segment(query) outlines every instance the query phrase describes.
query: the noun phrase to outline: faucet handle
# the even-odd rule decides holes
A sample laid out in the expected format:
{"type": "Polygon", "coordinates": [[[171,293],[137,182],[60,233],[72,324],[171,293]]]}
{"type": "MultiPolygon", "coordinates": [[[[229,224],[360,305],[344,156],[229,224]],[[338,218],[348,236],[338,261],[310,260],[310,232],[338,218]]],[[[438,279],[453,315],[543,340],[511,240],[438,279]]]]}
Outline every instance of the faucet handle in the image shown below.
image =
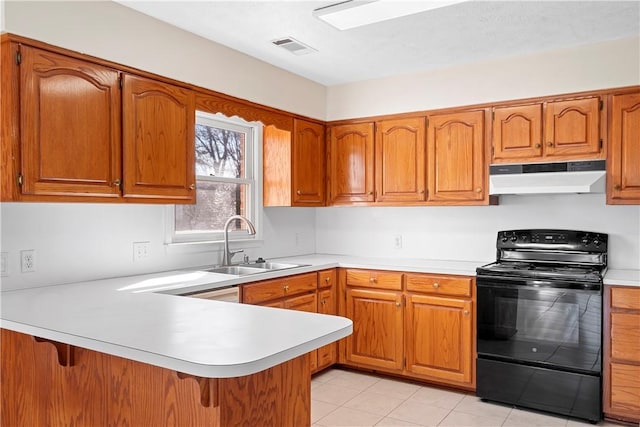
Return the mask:
{"type": "Polygon", "coordinates": [[[249,262],[249,256],[245,254],[243,258],[243,260],[244,264],[248,264],[249,262]]]}

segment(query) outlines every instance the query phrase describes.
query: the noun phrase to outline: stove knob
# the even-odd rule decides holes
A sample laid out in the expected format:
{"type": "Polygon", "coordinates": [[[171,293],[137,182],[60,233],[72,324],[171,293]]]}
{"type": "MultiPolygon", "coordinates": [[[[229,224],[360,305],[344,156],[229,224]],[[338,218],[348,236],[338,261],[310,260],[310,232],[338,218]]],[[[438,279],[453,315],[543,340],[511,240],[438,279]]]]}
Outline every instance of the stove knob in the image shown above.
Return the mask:
{"type": "Polygon", "coordinates": [[[508,238],[508,237],[506,234],[502,236],[501,241],[503,242],[507,242],[508,238]]]}
{"type": "Polygon", "coordinates": [[[516,242],[517,241],[517,237],[515,234],[511,236],[511,240],[512,242],[516,242]]]}
{"type": "Polygon", "coordinates": [[[585,235],[582,239],[581,241],[583,245],[588,245],[590,242],[589,235],[585,235]]]}
{"type": "Polygon", "coordinates": [[[593,244],[596,246],[598,246],[602,243],[599,239],[598,241],[598,237],[597,237],[593,240],[593,244]]]}

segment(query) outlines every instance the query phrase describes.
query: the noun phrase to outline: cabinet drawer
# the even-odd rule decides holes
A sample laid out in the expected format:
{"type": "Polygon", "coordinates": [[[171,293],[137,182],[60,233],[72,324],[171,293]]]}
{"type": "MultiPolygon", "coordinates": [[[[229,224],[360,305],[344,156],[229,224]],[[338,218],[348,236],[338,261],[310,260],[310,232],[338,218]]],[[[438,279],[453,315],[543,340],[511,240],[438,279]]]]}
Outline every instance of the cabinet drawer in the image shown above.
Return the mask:
{"type": "Polygon", "coordinates": [[[346,271],[346,284],[350,286],[354,286],[385,289],[398,290],[402,290],[402,273],[394,272],[389,272],[369,270],[360,270],[350,269],[346,271]]]}
{"type": "Polygon", "coordinates": [[[425,274],[408,274],[406,277],[407,291],[445,295],[458,296],[465,296],[469,297],[472,295],[473,277],[457,276],[429,275],[425,274]]]}
{"type": "Polygon", "coordinates": [[[640,310],[640,289],[627,288],[617,287],[613,287],[611,290],[611,306],[614,308],[627,309],[640,310]]]}
{"type": "Polygon", "coordinates": [[[610,331],[611,337],[611,357],[616,359],[640,363],[640,314],[628,313],[623,313],[613,312],[611,315],[611,327],[610,331]]]}
{"type": "Polygon", "coordinates": [[[277,299],[315,290],[317,286],[317,272],[263,281],[243,286],[243,303],[254,304],[277,299]]]}
{"type": "Polygon", "coordinates": [[[336,271],[337,270],[333,269],[328,270],[318,271],[318,289],[328,288],[332,286],[336,283],[336,271]]]}

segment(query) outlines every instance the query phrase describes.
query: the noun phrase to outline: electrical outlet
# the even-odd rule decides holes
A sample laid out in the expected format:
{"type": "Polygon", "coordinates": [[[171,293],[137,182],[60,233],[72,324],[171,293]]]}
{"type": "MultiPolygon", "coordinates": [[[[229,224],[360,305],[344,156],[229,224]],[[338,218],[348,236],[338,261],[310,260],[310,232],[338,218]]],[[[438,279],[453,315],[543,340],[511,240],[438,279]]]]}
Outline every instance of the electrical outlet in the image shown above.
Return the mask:
{"type": "Polygon", "coordinates": [[[4,277],[9,275],[8,274],[8,267],[9,269],[8,260],[8,252],[0,252],[0,276],[4,277]]]}
{"type": "Polygon", "coordinates": [[[23,250],[20,252],[21,258],[21,273],[36,272],[35,259],[35,250],[23,250]]]}
{"type": "Polygon", "coordinates": [[[134,242],[133,245],[133,259],[134,261],[138,261],[149,258],[149,246],[150,242],[146,241],[147,242],[134,242]]]}
{"type": "Polygon", "coordinates": [[[397,249],[402,249],[403,243],[402,235],[400,234],[398,234],[394,236],[394,248],[397,249]]]}

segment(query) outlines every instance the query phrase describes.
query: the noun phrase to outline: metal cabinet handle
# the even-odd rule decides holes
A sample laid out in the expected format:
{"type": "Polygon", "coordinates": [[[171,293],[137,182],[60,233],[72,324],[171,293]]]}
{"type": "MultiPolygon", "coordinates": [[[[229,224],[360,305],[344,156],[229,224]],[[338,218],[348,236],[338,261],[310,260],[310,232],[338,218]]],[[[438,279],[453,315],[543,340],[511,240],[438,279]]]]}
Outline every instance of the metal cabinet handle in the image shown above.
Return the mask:
{"type": "Polygon", "coordinates": [[[119,186],[121,185],[121,181],[120,179],[116,179],[115,181],[114,179],[113,185],[115,186],[119,186]]]}
{"type": "Polygon", "coordinates": [[[328,277],[326,277],[325,280],[326,283],[329,283],[330,282],[330,278],[328,277]]]}
{"type": "Polygon", "coordinates": [[[399,302],[397,302],[395,303],[396,307],[401,307],[401,303],[399,302]]]}
{"type": "Polygon", "coordinates": [[[535,148],[541,148],[541,144],[540,143],[536,143],[535,146],[535,148]]]}
{"type": "Polygon", "coordinates": [[[323,299],[321,302],[322,305],[326,305],[326,300],[323,299]]]}
{"type": "Polygon", "coordinates": [[[289,286],[288,285],[285,285],[284,284],[283,289],[285,292],[289,290],[289,286]]]}
{"type": "Polygon", "coordinates": [[[191,184],[189,187],[190,190],[194,190],[196,188],[195,184],[191,184]]]}
{"type": "Polygon", "coordinates": [[[476,194],[477,193],[481,193],[482,192],[482,188],[479,187],[475,189],[476,194]]]}
{"type": "Polygon", "coordinates": [[[372,277],[371,277],[369,281],[372,283],[374,283],[378,280],[376,278],[372,277]]]}
{"type": "Polygon", "coordinates": [[[617,184],[613,186],[614,191],[615,190],[619,190],[621,189],[621,185],[617,184]]]}
{"type": "Polygon", "coordinates": [[[551,142],[547,142],[547,146],[549,147],[553,147],[553,143],[551,142]]]}
{"type": "Polygon", "coordinates": [[[433,287],[435,288],[439,288],[439,284],[440,283],[436,282],[434,284],[433,282],[433,287]]]}
{"type": "Polygon", "coordinates": [[[469,315],[470,314],[469,310],[464,310],[464,315],[469,315]]]}
{"type": "Polygon", "coordinates": [[[297,195],[301,195],[301,191],[299,190],[297,190],[296,193],[297,195]]]}

